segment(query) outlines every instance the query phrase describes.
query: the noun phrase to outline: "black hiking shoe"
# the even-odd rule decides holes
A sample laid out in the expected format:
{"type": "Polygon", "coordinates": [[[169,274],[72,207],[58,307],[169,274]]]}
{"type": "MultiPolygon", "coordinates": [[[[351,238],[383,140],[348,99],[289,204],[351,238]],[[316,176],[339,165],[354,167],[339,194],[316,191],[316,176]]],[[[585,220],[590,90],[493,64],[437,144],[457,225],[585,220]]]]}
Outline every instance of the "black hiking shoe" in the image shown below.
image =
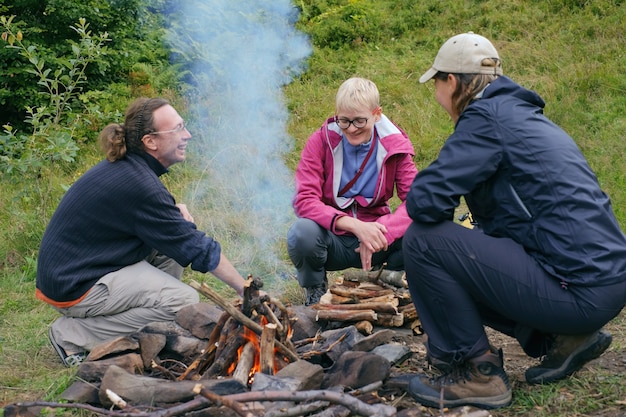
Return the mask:
{"type": "Polygon", "coordinates": [[[492,352],[488,353],[476,358],[471,359],[460,365],[454,366],[447,372],[437,378],[430,378],[425,375],[417,376],[410,381],[408,389],[409,394],[422,405],[438,408],[450,408],[468,405],[486,409],[500,408],[510,405],[512,398],[512,390],[507,376],[503,368],[502,352],[500,349],[497,354],[492,352]]]}
{"type": "Polygon", "coordinates": [[[327,289],[327,283],[325,282],[322,284],[317,286],[309,287],[305,287],[306,297],[305,306],[307,306],[319,303],[322,296],[326,293],[327,289]]]}
{"type": "Polygon", "coordinates": [[[572,374],[581,368],[588,362],[600,356],[610,345],[612,341],[612,335],[604,330],[600,330],[590,334],[578,335],[557,335],[551,348],[539,365],[527,369],[525,375],[526,381],[530,384],[543,384],[552,382],[566,377],[572,374]]]}

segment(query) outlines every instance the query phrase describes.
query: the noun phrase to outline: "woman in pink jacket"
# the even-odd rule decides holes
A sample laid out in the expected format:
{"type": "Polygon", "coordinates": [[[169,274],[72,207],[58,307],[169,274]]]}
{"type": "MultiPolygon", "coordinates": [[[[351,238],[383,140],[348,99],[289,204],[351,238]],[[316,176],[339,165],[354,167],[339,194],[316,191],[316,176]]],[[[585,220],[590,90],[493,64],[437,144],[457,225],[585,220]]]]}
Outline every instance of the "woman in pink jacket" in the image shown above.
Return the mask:
{"type": "Polygon", "coordinates": [[[296,172],[296,192],[293,204],[298,219],[288,231],[288,253],[297,270],[297,279],[307,293],[306,305],[316,304],[327,289],[326,272],[354,267],[366,270],[384,267],[391,270],[403,270],[402,238],[411,221],[406,212],[405,199],[417,171],[413,159],[415,151],[407,135],[381,112],[378,89],[372,81],[361,78],[350,78],[341,85],[336,96],[336,115],[325,122],[322,127],[311,135],[304,148],[296,172]],[[401,203],[393,213],[388,201],[393,197],[394,186],[401,203]]]}

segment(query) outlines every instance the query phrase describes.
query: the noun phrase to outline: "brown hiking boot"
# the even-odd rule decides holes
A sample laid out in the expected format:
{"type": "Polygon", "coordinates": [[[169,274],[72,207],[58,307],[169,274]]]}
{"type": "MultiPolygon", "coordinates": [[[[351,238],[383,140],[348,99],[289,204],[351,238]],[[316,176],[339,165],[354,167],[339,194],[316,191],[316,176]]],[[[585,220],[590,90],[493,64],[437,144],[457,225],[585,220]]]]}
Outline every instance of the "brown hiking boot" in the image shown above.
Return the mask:
{"type": "Polygon", "coordinates": [[[496,353],[490,352],[476,358],[471,359],[460,365],[454,367],[439,377],[431,378],[424,375],[417,376],[410,381],[408,391],[414,399],[425,406],[441,408],[445,407],[449,408],[467,405],[471,405],[487,409],[504,407],[510,405],[512,398],[512,390],[507,376],[503,368],[502,350],[496,353]]]}
{"type": "Polygon", "coordinates": [[[598,357],[608,348],[612,341],[612,335],[604,330],[600,330],[590,334],[576,335],[557,335],[552,346],[547,354],[538,366],[528,368],[525,374],[526,379],[529,384],[540,384],[552,382],[567,377],[581,368],[588,362],[598,357]]]}

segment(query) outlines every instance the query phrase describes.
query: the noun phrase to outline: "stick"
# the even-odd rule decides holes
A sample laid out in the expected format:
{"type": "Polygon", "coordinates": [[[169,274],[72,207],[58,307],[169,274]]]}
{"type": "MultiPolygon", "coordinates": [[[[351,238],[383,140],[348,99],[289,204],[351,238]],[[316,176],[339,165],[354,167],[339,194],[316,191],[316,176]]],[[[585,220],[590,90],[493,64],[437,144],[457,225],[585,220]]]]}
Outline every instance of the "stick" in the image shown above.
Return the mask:
{"type": "Polygon", "coordinates": [[[244,409],[244,407],[238,402],[224,396],[220,396],[204,388],[201,384],[197,384],[193,389],[194,393],[201,395],[206,398],[217,404],[222,404],[232,409],[239,415],[243,417],[255,417],[254,414],[244,409]]]}
{"type": "Polygon", "coordinates": [[[266,401],[298,401],[317,400],[326,401],[343,405],[354,413],[361,416],[391,417],[395,416],[397,411],[395,407],[390,406],[383,404],[376,404],[370,405],[350,395],[327,390],[313,390],[309,391],[293,391],[289,392],[283,391],[254,391],[237,394],[233,394],[222,397],[241,402],[266,401]]]}

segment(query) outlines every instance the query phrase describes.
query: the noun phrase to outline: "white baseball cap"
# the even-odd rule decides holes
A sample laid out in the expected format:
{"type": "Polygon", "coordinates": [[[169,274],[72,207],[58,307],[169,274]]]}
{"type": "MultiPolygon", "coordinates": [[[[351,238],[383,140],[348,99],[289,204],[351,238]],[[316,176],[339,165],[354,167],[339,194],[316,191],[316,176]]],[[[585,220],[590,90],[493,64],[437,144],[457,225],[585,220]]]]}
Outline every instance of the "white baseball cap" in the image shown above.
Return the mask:
{"type": "Polygon", "coordinates": [[[457,74],[487,74],[502,75],[502,71],[501,64],[498,53],[492,43],[486,38],[471,32],[461,34],[457,35],[447,40],[439,50],[432,67],[420,77],[419,82],[424,83],[430,80],[437,72],[441,72],[457,74]],[[495,58],[499,61],[496,67],[490,66],[483,66],[482,61],[486,58],[495,58]]]}

